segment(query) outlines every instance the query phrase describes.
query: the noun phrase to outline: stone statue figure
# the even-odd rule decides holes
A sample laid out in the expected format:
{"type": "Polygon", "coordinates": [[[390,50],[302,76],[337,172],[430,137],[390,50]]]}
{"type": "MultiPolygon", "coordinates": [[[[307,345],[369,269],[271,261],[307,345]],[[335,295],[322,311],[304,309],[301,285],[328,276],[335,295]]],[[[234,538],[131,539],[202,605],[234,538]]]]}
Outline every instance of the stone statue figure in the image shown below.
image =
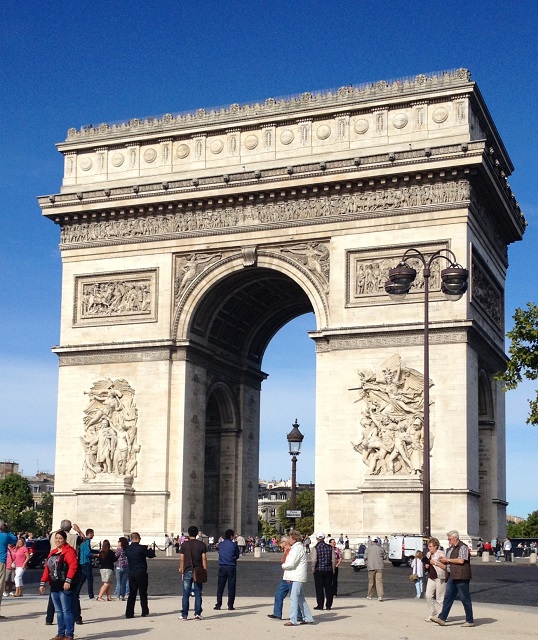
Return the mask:
{"type": "Polygon", "coordinates": [[[297,245],[292,247],[282,247],[281,251],[285,253],[291,253],[299,258],[295,258],[302,263],[316,278],[320,284],[324,292],[328,294],[329,286],[329,250],[324,244],[316,242],[309,242],[309,243],[297,245]]]}
{"type": "Polygon", "coordinates": [[[186,289],[195,278],[205,269],[209,262],[220,259],[221,254],[198,254],[194,253],[187,256],[179,258],[177,262],[176,275],[174,285],[174,292],[176,301],[182,290],[186,289]]]}
{"type": "MultiPolygon", "coordinates": [[[[362,407],[360,436],[358,443],[351,443],[355,451],[361,454],[363,463],[368,466],[368,475],[420,475],[422,471],[423,447],[424,383],[424,376],[416,370],[403,366],[400,355],[396,354],[390,357],[375,371],[358,371],[359,385],[351,390],[359,392],[357,401],[362,407]]],[[[427,381],[431,387],[433,382],[427,381]]]]}
{"type": "Polygon", "coordinates": [[[89,403],[84,412],[84,435],[80,438],[84,451],[83,476],[84,482],[94,480],[98,474],[107,474],[116,477],[136,477],[137,455],[141,449],[137,441],[137,427],[138,413],[134,400],[134,391],[127,381],[123,379],[114,380],[105,379],[95,382],[90,391],[85,393],[89,398],[89,403]]]}

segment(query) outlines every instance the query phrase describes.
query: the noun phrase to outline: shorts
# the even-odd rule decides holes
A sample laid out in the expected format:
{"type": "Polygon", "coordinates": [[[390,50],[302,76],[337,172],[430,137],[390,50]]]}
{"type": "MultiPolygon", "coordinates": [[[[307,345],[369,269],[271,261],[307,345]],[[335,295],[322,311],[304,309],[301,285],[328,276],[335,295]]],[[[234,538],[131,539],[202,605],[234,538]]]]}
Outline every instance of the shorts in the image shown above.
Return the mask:
{"type": "Polygon", "coordinates": [[[112,569],[100,569],[100,573],[101,577],[103,583],[111,583],[113,578],[114,572],[112,569]]]}

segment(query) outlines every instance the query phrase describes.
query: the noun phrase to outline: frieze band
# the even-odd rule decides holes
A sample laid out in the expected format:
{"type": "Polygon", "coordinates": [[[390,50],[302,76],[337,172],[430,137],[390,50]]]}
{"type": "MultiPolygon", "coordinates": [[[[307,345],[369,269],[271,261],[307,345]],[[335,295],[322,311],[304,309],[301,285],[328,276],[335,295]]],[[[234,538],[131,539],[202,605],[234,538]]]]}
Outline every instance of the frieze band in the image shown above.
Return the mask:
{"type": "Polygon", "coordinates": [[[61,231],[61,245],[156,236],[256,225],[328,218],[360,213],[373,214],[377,212],[409,207],[442,205],[450,203],[470,201],[471,193],[469,182],[465,179],[461,180],[357,192],[339,195],[319,195],[309,198],[225,207],[208,207],[198,210],[99,222],[87,222],[64,225],[61,231]]]}

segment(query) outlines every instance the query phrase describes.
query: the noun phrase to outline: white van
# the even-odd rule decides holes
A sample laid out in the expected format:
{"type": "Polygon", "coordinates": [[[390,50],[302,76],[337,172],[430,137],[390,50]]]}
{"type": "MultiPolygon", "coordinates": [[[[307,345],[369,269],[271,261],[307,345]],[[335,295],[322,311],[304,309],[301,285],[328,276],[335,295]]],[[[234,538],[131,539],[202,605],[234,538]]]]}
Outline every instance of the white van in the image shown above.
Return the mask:
{"type": "Polygon", "coordinates": [[[410,567],[415,555],[416,551],[423,551],[427,540],[421,534],[393,534],[389,541],[389,561],[395,566],[399,566],[403,563],[410,567]]]}

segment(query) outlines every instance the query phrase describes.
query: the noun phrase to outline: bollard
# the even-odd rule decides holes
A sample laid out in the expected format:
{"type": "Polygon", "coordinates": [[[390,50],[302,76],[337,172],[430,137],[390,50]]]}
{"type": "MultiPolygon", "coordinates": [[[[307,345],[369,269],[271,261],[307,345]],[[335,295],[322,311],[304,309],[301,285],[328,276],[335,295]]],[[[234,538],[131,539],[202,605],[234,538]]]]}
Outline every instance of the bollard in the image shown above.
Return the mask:
{"type": "Polygon", "coordinates": [[[536,565],[537,563],[537,552],[535,551],[533,552],[531,552],[529,559],[530,565],[536,565]]]}
{"type": "Polygon", "coordinates": [[[346,562],[347,561],[351,560],[352,555],[351,550],[352,549],[347,548],[343,550],[343,558],[346,562]]]}
{"type": "Polygon", "coordinates": [[[255,547],[254,550],[254,558],[261,558],[261,547],[255,547]]]}
{"type": "Polygon", "coordinates": [[[490,560],[490,555],[488,551],[484,551],[482,554],[482,562],[489,562],[490,560]]]}

